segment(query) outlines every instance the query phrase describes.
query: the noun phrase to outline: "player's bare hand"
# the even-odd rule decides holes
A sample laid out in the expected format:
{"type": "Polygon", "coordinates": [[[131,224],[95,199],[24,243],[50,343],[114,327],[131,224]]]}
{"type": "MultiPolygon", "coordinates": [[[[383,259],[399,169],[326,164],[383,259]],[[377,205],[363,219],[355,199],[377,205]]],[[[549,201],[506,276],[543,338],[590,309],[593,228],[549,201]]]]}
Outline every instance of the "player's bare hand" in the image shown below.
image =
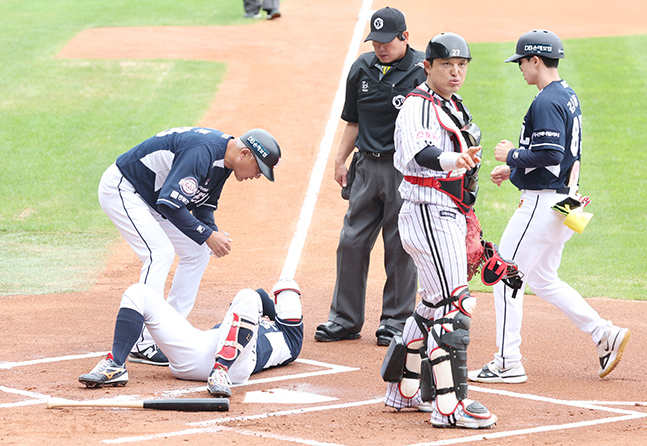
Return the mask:
{"type": "Polygon", "coordinates": [[[510,150],[514,149],[514,145],[510,141],[506,140],[501,140],[496,146],[494,150],[495,160],[502,162],[506,162],[508,154],[510,150]]]}
{"type": "Polygon", "coordinates": [[[502,183],[502,182],[509,179],[511,171],[509,166],[505,165],[498,165],[492,170],[491,175],[491,181],[499,187],[502,183]]]}
{"type": "Polygon", "coordinates": [[[229,254],[231,247],[231,242],[233,242],[228,233],[222,232],[214,231],[209,237],[206,242],[212,253],[216,257],[222,257],[229,254]]]}
{"type": "Polygon", "coordinates": [[[478,154],[481,150],[481,146],[472,146],[465,152],[460,154],[457,159],[456,162],[457,167],[460,168],[470,169],[476,166],[481,160],[478,154]]]}

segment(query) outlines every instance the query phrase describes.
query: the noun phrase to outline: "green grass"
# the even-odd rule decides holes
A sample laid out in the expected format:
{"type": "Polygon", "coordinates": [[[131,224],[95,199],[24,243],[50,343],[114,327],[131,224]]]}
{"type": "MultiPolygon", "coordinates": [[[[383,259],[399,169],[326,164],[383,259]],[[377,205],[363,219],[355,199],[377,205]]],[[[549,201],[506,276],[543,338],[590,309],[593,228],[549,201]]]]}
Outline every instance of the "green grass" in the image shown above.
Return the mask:
{"type": "MultiPolygon", "coordinates": [[[[0,295],[70,292],[87,289],[103,267],[111,244],[120,237],[98,205],[96,192],[101,173],[119,154],[163,128],[198,123],[212,102],[227,68],[222,63],[172,60],[66,60],[53,58],[69,40],[87,28],[104,26],[243,25],[241,0],[141,0],[136,2],[121,0],[5,0],[0,3],[0,117],[0,149],[2,156],[0,173],[0,295]]],[[[641,146],[644,126],[641,112],[646,106],[647,57],[641,50],[647,43],[647,36],[565,40],[566,56],[559,69],[581,98],[584,117],[584,149],[582,191],[594,199],[589,209],[595,215],[583,235],[575,234],[565,250],[560,275],[585,295],[635,299],[644,298],[647,265],[642,231],[647,219],[644,167],[647,153],[641,146]]],[[[491,150],[502,137],[517,142],[521,119],[537,91],[535,87],[526,85],[516,65],[501,62],[513,52],[514,42],[502,44],[473,44],[469,76],[461,92],[483,132],[484,157],[477,210],[487,238],[497,242],[520,196],[510,183],[498,189],[488,179],[495,164],[491,150]]],[[[490,291],[473,279],[472,289],[490,291]]]]}
{"type": "Polygon", "coordinates": [[[198,123],[212,102],[226,69],[223,63],[173,60],[69,60],[53,58],[67,42],[84,29],[103,26],[138,26],[243,24],[241,2],[237,0],[216,1],[196,0],[178,2],[166,0],[130,1],[67,0],[35,1],[12,0],[0,3],[0,88],[2,95],[0,102],[0,148],[3,160],[0,167],[0,295],[59,292],[82,290],[91,285],[95,274],[104,266],[108,246],[120,237],[99,207],[96,192],[101,174],[118,155],[149,136],[165,128],[198,123]]]}
{"type": "MultiPolygon", "coordinates": [[[[643,172],[647,159],[647,152],[642,146],[645,125],[641,110],[647,106],[647,58],[640,50],[647,42],[647,35],[622,37],[564,40],[566,58],[560,62],[560,74],[578,94],[583,112],[583,151],[581,192],[593,199],[587,210],[595,215],[582,234],[575,234],[566,246],[559,275],[586,297],[600,296],[629,299],[643,299],[647,283],[644,229],[647,225],[647,181],[643,172]]],[[[482,164],[479,199],[476,208],[487,239],[498,242],[508,219],[515,210],[519,197],[519,191],[508,182],[499,188],[489,181],[489,175],[493,167],[499,163],[494,160],[493,149],[499,140],[507,139],[517,144],[522,119],[537,91],[536,87],[527,85],[516,64],[502,63],[514,50],[514,42],[500,44],[472,44],[471,48],[474,58],[461,94],[483,132],[484,160],[482,164]]],[[[477,279],[473,279],[470,286],[480,291],[488,291],[477,279]]]]}

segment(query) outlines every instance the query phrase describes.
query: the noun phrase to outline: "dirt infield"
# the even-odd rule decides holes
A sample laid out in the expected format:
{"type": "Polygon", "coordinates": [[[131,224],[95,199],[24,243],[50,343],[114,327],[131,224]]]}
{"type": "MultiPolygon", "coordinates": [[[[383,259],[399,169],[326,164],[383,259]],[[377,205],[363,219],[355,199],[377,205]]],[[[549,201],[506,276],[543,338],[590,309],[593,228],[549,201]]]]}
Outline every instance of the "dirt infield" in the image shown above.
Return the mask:
{"type": "MultiPolygon", "coordinates": [[[[315,343],[313,336],[316,325],[326,320],[335,280],[335,250],[346,206],[332,177],[332,155],[324,168],[321,188],[315,190],[316,203],[303,249],[292,251],[295,231],[305,222],[301,212],[309,182],[325,152],[328,137],[334,154],[342,131],[336,114],[329,123],[346,56],[363,3],[359,0],[328,0],[324,5],[313,0],[285,0],[282,18],[241,27],[90,28],[72,39],[57,57],[91,59],[193,59],[226,61],[228,73],[201,123],[237,135],[255,126],[267,128],[280,140],[284,156],[273,184],[264,181],[227,183],[215,221],[235,239],[231,255],[210,261],[190,322],[205,329],[222,317],[231,298],[241,287],[269,287],[292,265],[303,292],[306,337],[299,363],[255,375],[247,385],[235,387],[229,413],[186,413],[128,409],[46,409],[45,402],[50,396],[73,399],[191,397],[207,397],[203,383],[174,380],[168,369],[129,363],[130,382],[126,387],[92,390],[81,387],[76,378],[91,369],[111,344],[113,324],[122,291],[138,280],[140,264],[126,243],[117,244],[108,265],[93,288],[86,293],[3,297],[3,322],[0,327],[0,444],[77,444],[163,442],[167,444],[329,445],[448,444],[486,440],[488,444],[575,445],[644,444],[647,432],[647,392],[643,389],[647,358],[640,349],[647,341],[646,302],[589,299],[602,316],[631,329],[632,338],[619,367],[605,379],[597,378],[597,357],[593,343],[560,313],[534,296],[526,297],[523,336],[528,382],[515,386],[470,385],[470,397],[487,405],[500,418],[495,429],[478,431],[432,429],[425,414],[412,411],[395,412],[380,402],[386,388],[378,373],[385,350],[375,345],[383,280],[381,242],[375,247],[370,275],[366,323],[360,340],[328,344],[315,343]],[[288,391],[295,399],[279,403],[279,390],[288,391]],[[274,402],[246,402],[246,398],[269,396],[274,402]]],[[[510,0],[490,2],[465,0],[456,6],[450,2],[405,0],[389,2],[374,1],[371,10],[390,5],[407,12],[412,46],[422,49],[430,37],[441,31],[458,31],[469,41],[515,41],[520,34],[532,28],[548,28],[564,38],[647,33],[644,2],[636,0],[609,2],[549,1],[538,4],[510,0]]],[[[469,369],[480,367],[494,353],[494,309],[491,295],[483,294],[473,321],[469,351],[469,369]]],[[[360,44],[360,51],[370,50],[369,44],[360,44]]]]}

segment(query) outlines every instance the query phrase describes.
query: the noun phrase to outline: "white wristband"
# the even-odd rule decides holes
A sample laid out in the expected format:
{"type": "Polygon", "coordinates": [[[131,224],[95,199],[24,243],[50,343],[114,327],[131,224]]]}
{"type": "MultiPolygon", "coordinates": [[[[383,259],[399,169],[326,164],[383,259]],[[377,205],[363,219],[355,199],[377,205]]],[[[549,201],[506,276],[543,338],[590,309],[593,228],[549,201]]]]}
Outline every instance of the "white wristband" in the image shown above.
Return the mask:
{"type": "Polygon", "coordinates": [[[439,157],[439,161],[441,168],[445,171],[451,171],[459,169],[456,163],[458,159],[459,154],[454,152],[443,152],[439,157]]]}

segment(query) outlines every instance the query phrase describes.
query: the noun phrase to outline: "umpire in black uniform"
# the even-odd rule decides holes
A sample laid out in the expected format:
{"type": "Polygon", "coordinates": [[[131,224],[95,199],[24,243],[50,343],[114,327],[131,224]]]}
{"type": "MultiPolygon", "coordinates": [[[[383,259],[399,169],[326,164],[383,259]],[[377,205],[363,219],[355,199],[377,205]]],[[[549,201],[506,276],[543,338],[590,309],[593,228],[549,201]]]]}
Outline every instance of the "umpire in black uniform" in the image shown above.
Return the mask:
{"type": "Polygon", "coordinates": [[[396,9],[386,7],[375,12],[371,18],[371,31],[365,41],[372,41],[374,51],[362,54],[352,65],[347,79],[345,105],[341,116],[346,125],[335,161],[335,179],[342,187],[342,196],[350,200],[337,251],[337,278],[328,321],[318,326],[315,335],[317,341],[327,342],[358,338],[364,322],[367,278],[371,252],[381,228],[385,250],[385,267],[387,278],[383,292],[382,315],[376,334],[378,345],[387,346],[394,334],[401,334],[405,321],[412,313],[415,306],[417,282],[416,269],[412,260],[402,247],[398,229],[398,215],[402,202],[398,189],[402,176],[393,166],[395,119],[407,94],[426,79],[423,66],[424,54],[409,47],[404,14],[396,9]],[[346,160],[356,148],[350,168],[346,168],[346,160]]]}

